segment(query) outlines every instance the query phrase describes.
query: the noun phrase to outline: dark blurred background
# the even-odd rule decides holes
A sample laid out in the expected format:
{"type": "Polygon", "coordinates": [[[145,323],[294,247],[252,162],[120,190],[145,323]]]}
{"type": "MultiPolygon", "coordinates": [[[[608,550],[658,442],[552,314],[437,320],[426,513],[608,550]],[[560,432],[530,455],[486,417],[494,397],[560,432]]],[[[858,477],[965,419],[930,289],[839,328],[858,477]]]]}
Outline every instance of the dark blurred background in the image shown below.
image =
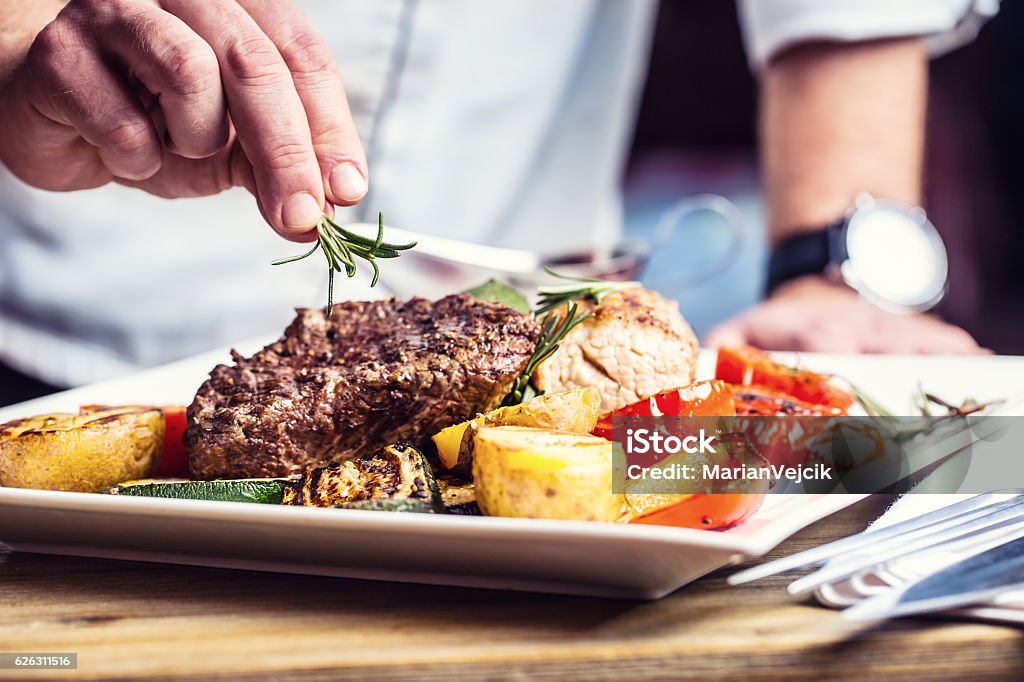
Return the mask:
{"type": "MultiPolygon", "coordinates": [[[[721,223],[709,217],[686,221],[672,239],[671,249],[661,249],[649,266],[646,282],[678,298],[683,310],[699,332],[758,300],[766,251],[756,155],[756,85],[743,52],[735,4],[718,0],[664,0],[661,4],[650,69],[626,181],[627,230],[639,239],[650,238],[667,210],[679,199],[704,190],[724,195],[739,206],[748,230],[731,267],[711,277],[689,278],[731,248],[721,223]]],[[[975,43],[932,61],[925,185],[926,209],[946,241],[950,259],[950,293],[936,312],[971,332],[982,344],[1002,354],[1024,354],[1024,268],[1017,263],[1024,241],[1019,225],[1024,221],[1021,162],[1024,158],[1024,94],[1018,84],[1024,68],[1024,8],[1021,3],[1004,2],[999,15],[984,28],[975,43]]]]}

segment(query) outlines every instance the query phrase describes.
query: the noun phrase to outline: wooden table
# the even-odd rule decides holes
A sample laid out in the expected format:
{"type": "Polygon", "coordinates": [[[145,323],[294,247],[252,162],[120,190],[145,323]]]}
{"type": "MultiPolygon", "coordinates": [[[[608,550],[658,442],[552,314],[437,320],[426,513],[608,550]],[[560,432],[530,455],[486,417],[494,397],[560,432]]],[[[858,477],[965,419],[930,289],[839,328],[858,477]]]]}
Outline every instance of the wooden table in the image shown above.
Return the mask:
{"type": "MultiPolygon", "coordinates": [[[[657,602],[644,603],[422,586],[12,553],[0,565],[0,651],[78,652],[78,671],[40,671],[17,679],[190,678],[301,680],[328,679],[459,679],[477,677],[613,680],[738,676],[748,679],[845,677],[866,678],[917,676],[926,679],[996,677],[1024,679],[1024,632],[1010,627],[907,619],[878,626],[851,624],[809,601],[792,603],[783,592],[784,577],[735,588],[725,585],[726,571],[717,572],[657,602]]],[[[780,547],[777,556],[860,530],[884,509],[885,499],[870,499],[810,527],[780,547]]],[[[0,679],[14,679],[13,671],[0,671],[0,679]]]]}

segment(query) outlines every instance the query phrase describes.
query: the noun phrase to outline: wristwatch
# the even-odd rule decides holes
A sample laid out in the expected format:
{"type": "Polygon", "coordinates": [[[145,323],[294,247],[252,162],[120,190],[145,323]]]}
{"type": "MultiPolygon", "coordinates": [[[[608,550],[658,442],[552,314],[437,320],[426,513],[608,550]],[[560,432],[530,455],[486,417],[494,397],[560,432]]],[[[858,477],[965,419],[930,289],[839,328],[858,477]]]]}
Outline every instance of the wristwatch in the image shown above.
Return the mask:
{"type": "Polygon", "coordinates": [[[782,241],[773,250],[769,260],[767,289],[769,293],[784,282],[806,275],[819,274],[846,284],[872,303],[893,312],[909,313],[929,310],[941,300],[947,289],[948,259],[942,239],[921,208],[907,206],[897,202],[880,200],[861,193],[847,213],[836,222],[816,230],[797,234],[782,241]]]}

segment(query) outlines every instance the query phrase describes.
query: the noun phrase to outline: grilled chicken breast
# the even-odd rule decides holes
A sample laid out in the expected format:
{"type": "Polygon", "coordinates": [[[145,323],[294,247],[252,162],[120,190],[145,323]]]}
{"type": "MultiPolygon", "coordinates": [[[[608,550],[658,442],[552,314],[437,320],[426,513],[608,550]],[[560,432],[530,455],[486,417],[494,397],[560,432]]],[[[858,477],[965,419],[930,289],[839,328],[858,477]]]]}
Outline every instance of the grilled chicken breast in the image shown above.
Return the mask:
{"type": "Polygon", "coordinates": [[[601,411],[606,413],[662,391],[686,385],[693,381],[699,344],[694,332],[680,314],[675,303],[648,289],[633,287],[608,294],[599,305],[580,303],[591,310],[592,316],[573,330],[555,353],[538,368],[533,377],[534,386],[546,392],[556,392],[590,385],[601,392],[601,411]]]}

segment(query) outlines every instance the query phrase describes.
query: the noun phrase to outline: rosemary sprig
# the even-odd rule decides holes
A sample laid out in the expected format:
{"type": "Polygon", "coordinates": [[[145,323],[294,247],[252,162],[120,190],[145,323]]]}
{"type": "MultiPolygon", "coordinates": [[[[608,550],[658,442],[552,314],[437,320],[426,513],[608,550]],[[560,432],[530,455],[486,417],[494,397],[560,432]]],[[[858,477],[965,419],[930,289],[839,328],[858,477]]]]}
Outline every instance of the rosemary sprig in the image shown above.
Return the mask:
{"type": "Polygon", "coordinates": [[[370,286],[376,286],[380,273],[376,259],[399,258],[400,252],[414,247],[416,242],[401,245],[383,242],[383,222],[382,213],[378,214],[378,231],[376,237],[372,239],[355,233],[342,227],[326,214],[323,214],[317,227],[318,239],[310,250],[302,254],[283,258],[272,261],[272,265],[280,265],[301,260],[322,249],[328,263],[328,289],[327,314],[330,316],[333,306],[334,273],[344,271],[347,277],[354,277],[357,271],[356,257],[366,260],[374,270],[370,286]]]}
{"type": "Polygon", "coordinates": [[[533,315],[541,319],[542,331],[536,347],[527,364],[503,402],[504,405],[516,405],[539,394],[531,382],[533,374],[539,366],[556,352],[562,342],[571,330],[591,316],[591,312],[579,310],[580,299],[589,299],[599,305],[603,298],[614,291],[639,286],[639,282],[616,282],[565,275],[545,267],[544,272],[567,282],[563,284],[542,285],[538,287],[539,300],[533,315]],[[557,312],[564,307],[566,313],[557,312]]]}
{"type": "MultiPolygon", "coordinates": [[[[919,383],[916,392],[912,397],[913,404],[923,418],[937,417],[942,418],[967,416],[1006,402],[1003,400],[997,400],[984,403],[980,403],[971,398],[958,405],[953,404],[933,394],[926,392],[919,383]],[[943,413],[935,416],[930,409],[934,405],[943,408],[943,413]]],[[[860,404],[868,415],[872,417],[893,418],[894,414],[851,382],[844,380],[856,402],[860,404]]]]}
{"type": "Polygon", "coordinates": [[[1003,399],[995,400],[983,403],[978,402],[972,398],[969,398],[959,405],[952,404],[935,395],[922,391],[922,399],[928,403],[934,404],[938,405],[946,410],[947,414],[942,416],[968,416],[995,406],[1004,404],[1007,400],[1003,399]]]}
{"type": "Polygon", "coordinates": [[[536,310],[537,315],[544,314],[565,304],[585,298],[591,299],[595,304],[599,304],[605,296],[613,292],[628,288],[639,286],[639,282],[629,281],[624,282],[616,281],[609,281],[591,278],[575,277],[555,272],[549,268],[545,267],[545,272],[567,282],[563,284],[542,285],[538,287],[539,298],[536,310]]]}
{"type": "Polygon", "coordinates": [[[564,315],[556,312],[547,312],[541,320],[542,329],[540,337],[532,355],[504,401],[504,405],[515,405],[524,401],[533,389],[530,383],[533,374],[540,365],[558,350],[559,345],[572,330],[590,316],[590,312],[580,312],[578,303],[571,302],[564,315]]]}
{"type": "Polygon", "coordinates": [[[919,384],[912,400],[914,405],[920,412],[920,418],[898,418],[890,411],[851,382],[844,380],[856,402],[862,406],[869,417],[882,420],[886,427],[897,440],[908,440],[920,434],[929,432],[937,428],[944,421],[973,414],[1005,402],[1001,400],[982,403],[967,398],[961,405],[955,405],[939,397],[925,391],[919,384]],[[943,411],[938,414],[933,414],[931,406],[939,406],[943,411]]]}
{"type": "Polygon", "coordinates": [[[893,413],[876,400],[868,395],[853,383],[847,380],[845,382],[855,401],[861,405],[869,417],[873,417],[890,418],[894,416],[893,413]]]}

